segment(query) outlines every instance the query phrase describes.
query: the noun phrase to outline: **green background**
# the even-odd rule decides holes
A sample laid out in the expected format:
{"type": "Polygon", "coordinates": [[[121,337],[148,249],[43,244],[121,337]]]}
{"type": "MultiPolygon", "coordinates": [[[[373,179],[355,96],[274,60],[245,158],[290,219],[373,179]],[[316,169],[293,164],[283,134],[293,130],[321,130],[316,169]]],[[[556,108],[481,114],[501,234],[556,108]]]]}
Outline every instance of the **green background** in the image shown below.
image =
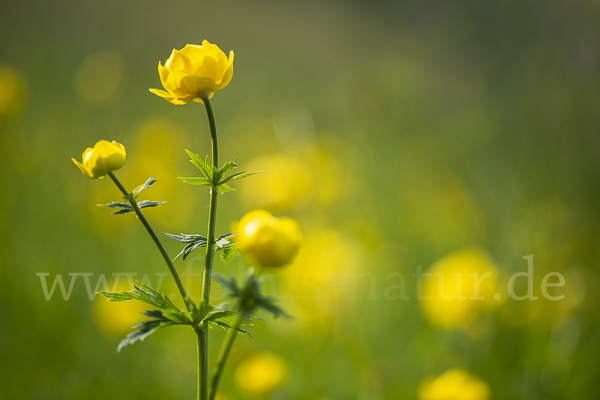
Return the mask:
{"type": "MultiPolygon", "coordinates": [[[[239,338],[223,381],[223,394],[230,399],[245,398],[233,381],[232,372],[245,355],[254,351],[276,352],[288,363],[288,377],[269,399],[416,399],[419,382],[453,367],[463,368],[489,385],[493,399],[597,399],[600,373],[598,295],[600,152],[600,4],[595,1],[256,1],[3,1],[0,16],[0,63],[20,72],[26,95],[20,115],[2,121],[0,155],[0,245],[0,398],[13,399],[193,398],[195,394],[195,345],[192,333],[171,327],[117,354],[117,339],[101,332],[82,280],[78,280],[68,302],[57,295],[46,301],[37,273],[62,274],[93,273],[93,284],[100,274],[134,272],[140,275],[167,272],[150,240],[132,215],[116,216],[94,204],[119,200],[119,193],[109,180],[88,181],[69,160],[100,139],[117,140],[128,149],[128,161],[118,174],[130,189],[154,175],[160,181],[144,195],[168,203],[145,213],[159,232],[205,233],[208,198],[205,188],[183,185],[175,177],[197,175],[182,149],[208,155],[210,142],[202,105],[174,106],[148,92],[148,88],[161,88],[156,66],[176,48],[205,39],[235,53],[233,82],[213,97],[223,161],[236,159],[242,170],[261,157],[283,153],[303,160],[312,174],[296,202],[271,207],[269,211],[298,218],[307,240],[331,231],[347,259],[335,258],[340,277],[351,263],[356,290],[334,301],[318,325],[266,318],[252,329],[254,339],[239,338]],[[517,301],[509,299],[470,328],[447,330],[432,326],[422,315],[411,274],[454,251],[474,247],[486,250],[504,278],[527,268],[523,256],[534,255],[535,294],[541,297],[538,284],[546,273],[556,271],[566,276],[562,301],[517,301]],[[405,275],[408,300],[385,298],[386,278],[397,271],[405,275]],[[110,60],[99,72],[88,65],[98,51],[110,60]],[[318,163],[297,150],[306,148],[322,150],[318,163]]],[[[255,206],[245,193],[253,190],[250,177],[244,189],[220,197],[218,231],[222,232],[255,206]]],[[[226,265],[218,262],[215,269],[226,274],[242,274],[246,264],[240,259],[226,265]]],[[[224,332],[211,330],[212,361],[224,332]]],[[[276,273],[270,291],[286,298],[276,273]]],[[[177,261],[178,268],[201,268],[197,261],[177,261]]],[[[164,243],[173,256],[179,251],[179,244],[171,241],[164,243]]],[[[285,298],[292,312],[296,299],[285,298]]]]}

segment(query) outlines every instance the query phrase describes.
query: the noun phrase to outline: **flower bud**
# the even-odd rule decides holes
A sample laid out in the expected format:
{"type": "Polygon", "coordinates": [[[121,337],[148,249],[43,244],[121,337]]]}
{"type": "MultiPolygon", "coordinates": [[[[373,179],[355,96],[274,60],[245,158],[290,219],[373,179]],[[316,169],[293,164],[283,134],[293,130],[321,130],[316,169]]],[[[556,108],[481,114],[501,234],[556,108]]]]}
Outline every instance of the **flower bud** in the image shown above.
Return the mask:
{"type": "Polygon", "coordinates": [[[123,145],[115,141],[109,142],[105,140],[101,140],[95,144],[94,148],[87,148],[83,154],[81,163],[73,158],[72,160],[83,173],[89,178],[93,179],[102,178],[110,172],[121,168],[126,160],[126,152],[123,145]]]}
{"type": "Polygon", "coordinates": [[[286,217],[278,218],[263,210],[255,210],[244,215],[238,223],[236,229],[236,240],[239,250],[249,258],[249,260],[265,267],[280,267],[291,263],[296,256],[302,240],[302,233],[297,222],[294,219],[286,217]]]}
{"type": "Polygon", "coordinates": [[[158,89],[150,89],[151,92],[176,105],[186,104],[192,101],[201,102],[203,98],[211,98],[214,92],[227,86],[232,79],[234,54],[232,50],[228,58],[222,50],[216,45],[204,40],[201,46],[188,44],[181,50],[174,50],[163,67],[159,61],[158,69],[161,82],[166,91],[158,89]]]}

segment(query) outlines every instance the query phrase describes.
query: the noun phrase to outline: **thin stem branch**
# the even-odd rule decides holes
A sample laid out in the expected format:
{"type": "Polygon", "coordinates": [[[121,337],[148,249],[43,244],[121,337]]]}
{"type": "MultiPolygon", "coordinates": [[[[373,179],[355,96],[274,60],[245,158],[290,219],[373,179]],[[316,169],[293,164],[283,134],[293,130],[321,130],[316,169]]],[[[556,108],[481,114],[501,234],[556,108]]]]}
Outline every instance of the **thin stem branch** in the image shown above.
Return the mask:
{"type": "Polygon", "coordinates": [[[217,393],[218,386],[227,360],[236,338],[238,335],[238,330],[242,322],[244,313],[240,312],[233,328],[230,329],[222,346],[214,371],[211,382],[211,389],[210,393],[209,400],[214,400],[217,393]]]}
{"type": "Polygon", "coordinates": [[[174,280],[188,310],[190,311],[188,303],[188,295],[176,270],[171,260],[162,243],[151,226],[139,207],[133,195],[127,191],[127,190],[113,172],[111,170],[108,174],[113,181],[123,194],[128,201],[133,207],[136,214],[148,232],[158,248],[174,280]]]}
{"type": "Polygon", "coordinates": [[[205,329],[199,328],[195,328],[195,332],[197,337],[198,357],[197,359],[198,365],[197,388],[197,400],[207,399],[208,389],[208,373],[200,373],[203,371],[208,371],[208,344],[207,337],[205,329]]]}
{"type": "MultiPolygon", "coordinates": [[[[218,189],[212,186],[210,195],[207,241],[204,276],[203,274],[202,298],[204,303],[209,305],[213,263],[215,252],[215,238],[217,207],[218,189]]],[[[198,370],[199,375],[198,382],[199,386],[198,391],[198,400],[207,400],[208,396],[208,330],[205,321],[197,332],[198,338],[199,361],[198,370]]],[[[211,104],[208,96],[203,96],[203,100],[206,110],[209,122],[211,134],[212,162],[213,167],[218,168],[218,145],[216,124],[211,104]]]]}

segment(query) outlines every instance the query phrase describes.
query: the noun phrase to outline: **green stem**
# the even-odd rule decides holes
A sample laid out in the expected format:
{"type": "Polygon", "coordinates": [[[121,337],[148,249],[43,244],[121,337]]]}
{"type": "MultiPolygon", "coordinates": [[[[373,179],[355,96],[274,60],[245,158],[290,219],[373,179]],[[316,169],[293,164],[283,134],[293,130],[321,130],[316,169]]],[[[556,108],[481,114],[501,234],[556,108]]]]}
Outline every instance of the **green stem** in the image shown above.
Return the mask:
{"type": "Polygon", "coordinates": [[[230,329],[222,346],[213,375],[211,382],[211,388],[209,400],[214,400],[217,393],[217,389],[223,372],[224,371],[224,367],[234,343],[235,340],[238,335],[238,330],[240,327],[243,317],[244,313],[240,312],[233,328],[230,329]]]}
{"type": "Polygon", "coordinates": [[[197,388],[197,399],[199,400],[207,398],[208,390],[207,392],[208,384],[208,374],[199,372],[204,371],[208,371],[208,365],[207,363],[208,359],[208,349],[207,347],[208,343],[205,328],[195,328],[195,332],[197,337],[197,341],[198,353],[197,359],[198,365],[197,388]]]}
{"type": "MultiPolygon", "coordinates": [[[[212,186],[210,194],[209,212],[205,267],[203,278],[202,295],[203,302],[210,305],[210,292],[213,262],[215,253],[215,237],[218,189],[212,186]]],[[[205,321],[197,332],[198,336],[198,340],[199,364],[198,368],[199,378],[198,400],[208,400],[208,330],[205,321]]],[[[212,161],[212,166],[218,168],[218,145],[216,124],[211,104],[208,96],[203,96],[203,100],[208,117],[211,135],[212,161]]]]}
{"type": "Polygon", "coordinates": [[[180,278],[173,264],[162,243],[149,223],[139,207],[133,194],[129,193],[120,181],[111,170],[108,174],[116,185],[121,191],[132,206],[136,214],[148,232],[158,248],[174,280],[188,310],[191,311],[188,304],[189,300],[188,296],[180,278]]]}

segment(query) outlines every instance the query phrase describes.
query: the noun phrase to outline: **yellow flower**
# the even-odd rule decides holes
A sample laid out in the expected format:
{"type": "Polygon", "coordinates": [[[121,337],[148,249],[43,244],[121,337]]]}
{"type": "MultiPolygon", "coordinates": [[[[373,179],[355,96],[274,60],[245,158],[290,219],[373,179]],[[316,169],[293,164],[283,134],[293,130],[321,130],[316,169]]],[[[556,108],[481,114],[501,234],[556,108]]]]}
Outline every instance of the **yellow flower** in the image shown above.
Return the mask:
{"type": "Polygon", "coordinates": [[[234,52],[230,50],[229,59],[219,47],[204,40],[201,46],[188,44],[181,50],[174,50],[163,68],[159,61],[158,69],[161,82],[166,91],[158,89],[150,89],[151,92],[176,105],[186,104],[192,101],[203,102],[203,98],[211,98],[216,91],[227,86],[231,80],[233,73],[234,52]]]}
{"type": "Polygon", "coordinates": [[[297,222],[293,219],[288,217],[276,218],[266,211],[262,210],[255,210],[244,215],[238,223],[236,229],[236,240],[239,250],[243,253],[252,261],[266,267],[280,267],[292,262],[296,255],[300,246],[302,239],[302,233],[297,222]]]}
{"type": "Polygon", "coordinates": [[[421,308],[426,318],[433,326],[449,329],[470,325],[479,315],[497,305],[497,270],[487,254],[478,250],[461,250],[453,253],[436,262],[424,275],[422,294],[421,308]]]}
{"type": "Polygon", "coordinates": [[[428,379],[421,383],[418,391],[420,400],[487,400],[489,397],[489,387],[483,382],[472,376],[462,369],[455,368],[447,371],[440,376],[434,379],[428,379]]]}
{"type": "Polygon", "coordinates": [[[102,178],[110,172],[121,168],[125,162],[126,156],[126,152],[123,145],[115,141],[109,142],[105,140],[101,140],[95,144],[94,148],[87,148],[82,155],[82,164],[73,158],[72,160],[83,173],[89,178],[93,179],[102,178]]]}
{"type": "Polygon", "coordinates": [[[251,356],[247,359],[241,362],[235,371],[234,379],[237,385],[244,393],[257,396],[269,394],[283,382],[287,374],[288,369],[284,360],[275,354],[271,353],[263,352],[251,356]]]}
{"type": "Polygon", "coordinates": [[[9,120],[17,116],[22,108],[26,95],[26,83],[23,76],[17,71],[11,67],[3,65],[0,65],[0,121],[9,120]]]}

